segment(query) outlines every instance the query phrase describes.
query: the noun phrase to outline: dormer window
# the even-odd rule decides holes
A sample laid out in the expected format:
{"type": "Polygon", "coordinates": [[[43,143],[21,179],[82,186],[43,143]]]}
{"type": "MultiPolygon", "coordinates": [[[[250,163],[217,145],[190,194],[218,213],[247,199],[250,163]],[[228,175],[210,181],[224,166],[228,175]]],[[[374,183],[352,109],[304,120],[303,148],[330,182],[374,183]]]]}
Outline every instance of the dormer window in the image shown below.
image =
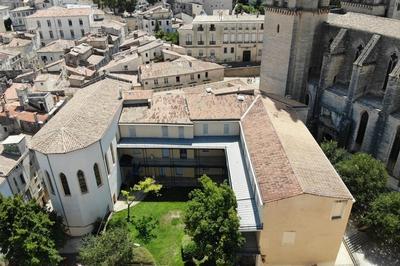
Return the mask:
{"type": "Polygon", "coordinates": [[[199,31],[204,31],[204,29],[202,25],[199,25],[197,29],[199,31]]]}
{"type": "Polygon", "coordinates": [[[216,29],[214,24],[211,24],[210,27],[210,31],[215,31],[216,29]]]}

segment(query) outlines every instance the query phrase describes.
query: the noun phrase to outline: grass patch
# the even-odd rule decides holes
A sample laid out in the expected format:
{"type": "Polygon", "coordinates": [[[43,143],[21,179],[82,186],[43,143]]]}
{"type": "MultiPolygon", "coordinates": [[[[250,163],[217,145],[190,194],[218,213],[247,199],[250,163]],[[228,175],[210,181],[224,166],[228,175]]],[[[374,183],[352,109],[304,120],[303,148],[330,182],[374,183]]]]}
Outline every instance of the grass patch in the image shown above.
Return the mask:
{"type": "MultiPolygon", "coordinates": [[[[150,251],[154,257],[158,265],[184,265],[181,256],[180,250],[182,237],[184,236],[184,230],[183,217],[186,206],[187,194],[189,190],[173,189],[161,191],[162,197],[148,197],[142,202],[131,208],[132,221],[140,217],[151,215],[158,221],[158,225],[154,231],[156,237],[146,243],[141,242],[137,237],[137,232],[132,223],[129,224],[129,230],[135,241],[139,243],[150,251]]],[[[126,219],[127,215],[127,209],[114,214],[109,224],[117,223],[122,219],[126,219]]]]}

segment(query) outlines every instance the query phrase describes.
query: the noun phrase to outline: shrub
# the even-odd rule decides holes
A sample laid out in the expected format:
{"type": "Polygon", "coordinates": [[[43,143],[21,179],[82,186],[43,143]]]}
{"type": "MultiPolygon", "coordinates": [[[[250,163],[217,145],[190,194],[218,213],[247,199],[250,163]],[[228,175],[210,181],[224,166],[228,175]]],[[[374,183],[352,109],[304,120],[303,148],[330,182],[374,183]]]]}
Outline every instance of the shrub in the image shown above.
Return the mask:
{"type": "Polygon", "coordinates": [[[338,147],[338,143],[335,141],[326,141],[322,143],[321,144],[321,148],[329,160],[330,160],[331,164],[335,166],[339,162],[347,160],[351,158],[351,154],[344,149],[338,147]]]}
{"type": "Polygon", "coordinates": [[[139,218],[134,221],[134,226],[138,233],[138,238],[142,240],[142,241],[146,243],[150,241],[151,239],[155,237],[155,235],[153,232],[154,230],[157,226],[157,221],[151,216],[144,216],[139,218]]]}
{"type": "Polygon", "coordinates": [[[342,161],[336,165],[337,171],[355,198],[357,203],[354,204],[355,210],[359,211],[368,210],[370,203],[381,193],[386,191],[386,186],[388,175],[384,164],[380,161],[365,153],[356,153],[348,160],[342,161]]]}
{"type": "Polygon", "coordinates": [[[192,240],[190,236],[186,235],[182,238],[181,251],[183,261],[187,262],[191,262],[192,260],[192,258],[198,258],[198,253],[196,243],[192,240]]]}
{"type": "Polygon", "coordinates": [[[155,265],[155,261],[153,256],[152,255],[146,248],[142,247],[134,247],[132,251],[132,264],[138,264],[151,265],[155,265]]]}
{"type": "Polygon", "coordinates": [[[396,247],[400,247],[400,192],[392,192],[390,193],[384,193],[380,195],[372,202],[370,207],[368,210],[363,222],[370,227],[369,230],[375,233],[376,237],[385,242],[396,247]]]}

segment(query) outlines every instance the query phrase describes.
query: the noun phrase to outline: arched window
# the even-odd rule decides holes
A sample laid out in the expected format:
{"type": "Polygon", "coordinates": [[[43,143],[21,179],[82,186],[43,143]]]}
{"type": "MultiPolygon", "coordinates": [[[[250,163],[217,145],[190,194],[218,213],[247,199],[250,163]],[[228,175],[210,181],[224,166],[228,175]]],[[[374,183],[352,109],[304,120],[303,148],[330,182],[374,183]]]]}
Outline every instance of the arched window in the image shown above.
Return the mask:
{"type": "Polygon", "coordinates": [[[398,127],[396,133],[392,146],[388,160],[387,167],[388,171],[392,174],[397,161],[400,150],[400,127],[398,127]]]}
{"type": "Polygon", "coordinates": [[[95,163],[93,167],[94,174],[96,179],[96,183],[98,187],[102,185],[102,179],[100,173],[99,168],[97,163],[95,163]]]}
{"type": "Polygon", "coordinates": [[[46,170],[45,172],[48,183],[50,187],[50,191],[52,195],[53,194],[54,196],[55,192],[54,189],[53,184],[50,177],[48,172],[46,170]]]}
{"type": "Polygon", "coordinates": [[[61,173],[59,174],[61,183],[63,187],[64,193],[66,196],[70,196],[71,194],[67,179],[64,173],[61,173]]]}
{"type": "Polygon", "coordinates": [[[306,94],[305,99],[305,103],[308,107],[310,99],[310,98],[309,94],[306,94]]]}
{"type": "Polygon", "coordinates": [[[81,192],[83,193],[87,193],[88,191],[88,190],[84,174],[82,170],[80,170],[77,172],[77,176],[81,192]]]}
{"type": "Polygon", "coordinates": [[[356,139],[356,150],[358,150],[361,148],[366,130],[368,122],[369,116],[367,112],[366,111],[362,113],[361,117],[356,139]]]}
{"type": "Polygon", "coordinates": [[[360,44],[357,48],[355,55],[354,62],[357,60],[361,53],[363,49],[363,45],[360,44]]]}
{"type": "Polygon", "coordinates": [[[393,53],[390,58],[384,82],[382,89],[384,92],[386,89],[389,77],[389,75],[393,70],[397,64],[398,62],[398,55],[397,57],[396,53],[393,53]]]}

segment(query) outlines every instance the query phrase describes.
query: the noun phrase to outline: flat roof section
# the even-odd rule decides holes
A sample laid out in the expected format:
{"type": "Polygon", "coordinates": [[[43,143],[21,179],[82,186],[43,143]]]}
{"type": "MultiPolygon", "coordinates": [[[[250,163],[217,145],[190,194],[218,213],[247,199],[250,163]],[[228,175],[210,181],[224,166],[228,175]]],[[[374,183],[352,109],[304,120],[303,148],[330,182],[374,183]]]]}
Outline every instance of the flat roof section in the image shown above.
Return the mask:
{"type": "Polygon", "coordinates": [[[238,205],[237,211],[240,218],[240,231],[256,231],[262,229],[262,223],[261,223],[255,199],[256,195],[252,191],[247,168],[243,158],[243,154],[240,143],[240,139],[237,137],[196,137],[192,139],[174,139],[152,138],[125,138],[121,139],[117,147],[122,149],[131,148],[165,148],[188,149],[224,149],[225,151],[230,184],[235,194],[238,205]]]}

